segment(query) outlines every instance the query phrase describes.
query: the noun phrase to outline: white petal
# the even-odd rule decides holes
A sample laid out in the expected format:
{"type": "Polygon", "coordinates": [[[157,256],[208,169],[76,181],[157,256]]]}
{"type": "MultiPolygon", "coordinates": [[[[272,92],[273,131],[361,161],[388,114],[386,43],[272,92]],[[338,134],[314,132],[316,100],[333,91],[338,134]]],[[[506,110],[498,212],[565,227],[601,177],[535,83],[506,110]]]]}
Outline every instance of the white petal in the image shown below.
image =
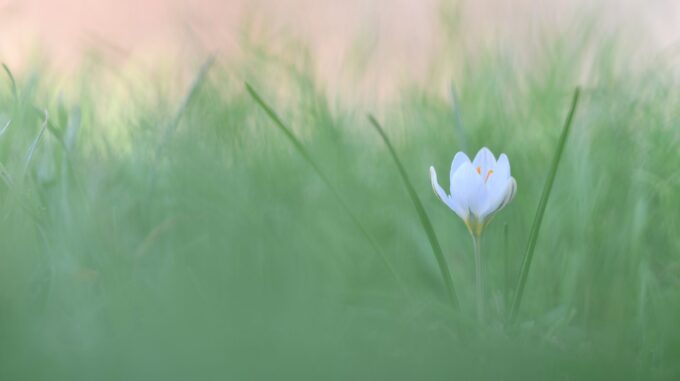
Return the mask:
{"type": "Polygon", "coordinates": [[[466,220],[467,220],[469,214],[467,210],[461,207],[459,203],[452,197],[450,197],[447,203],[450,209],[454,211],[461,219],[466,220]]]}
{"type": "Polygon", "coordinates": [[[493,153],[486,147],[482,147],[476,155],[472,163],[475,169],[479,168],[482,175],[486,174],[489,169],[494,169],[496,161],[493,153]]]}
{"type": "Polygon", "coordinates": [[[512,176],[510,179],[511,183],[510,188],[503,203],[500,208],[503,208],[513,200],[516,194],[517,190],[517,184],[514,178],[512,176]]]}
{"type": "Polygon", "coordinates": [[[452,179],[452,190],[451,197],[465,212],[469,211],[477,215],[481,212],[484,206],[484,202],[486,197],[486,191],[482,177],[477,173],[471,163],[464,163],[456,172],[452,179]]]}
{"type": "Polygon", "coordinates": [[[460,167],[462,165],[465,163],[470,163],[470,159],[469,158],[463,151],[456,153],[456,154],[453,159],[451,166],[450,173],[450,185],[451,185],[453,181],[452,180],[455,173],[460,167]]]}
{"type": "Polygon", "coordinates": [[[497,181],[494,188],[489,188],[487,183],[487,191],[488,196],[486,204],[484,208],[482,217],[486,217],[496,212],[502,208],[512,187],[512,182],[508,180],[503,182],[497,181]]]}
{"type": "Polygon", "coordinates": [[[431,184],[435,193],[439,198],[442,201],[461,218],[466,219],[467,215],[466,211],[462,208],[460,206],[452,197],[448,196],[438,182],[436,172],[433,166],[431,166],[430,169],[431,184]]]}
{"type": "Polygon", "coordinates": [[[499,180],[495,181],[490,181],[486,183],[487,189],[487,198],[486,203],[482,212],[484,216],[491,214],[495,211],[501,206],[505,199],[507,195],[510,184],[509,180],[502,181],[499,180]]]}
{"type": "Polygon", "coordinates": [[[510,169],[508,160],[506,155],[502,154],[499,158],[492,172],[488,172],[486,175],[482,172],[482,176],[486,176],[486,184],[488,199],[487,207],[485,211],[493,210],[502,202],[507,192],[508,184],[510,177],[510,169]]]}
{"type": "Polygon", "coordinates": [[[501,154],[498,159],[493,169],[493,173],[489,180],[490,180],[494,177],[500,178],[501,180],[506,181],[508,180],[511,174],[509,160],[506,154],[501,154]]]}
{"type": "Polygon", "coordinates": [[[431,184],[434,191],[438,198],[445,203],[447,203],[449,197],[446,194],[443,188],[439,185],[435,169],[432,165],[430,169],[431,184]]]}
{"type": "Polygon", "coordinates": [[[492,215],[496,213],[501,210],[510,203],[516,194],[517,186],[515,179],[511,177],[507,183],[505,190],[501,195],[503,196],[494,200],[490,202],[485,212],[486,216],[492,215]]]}

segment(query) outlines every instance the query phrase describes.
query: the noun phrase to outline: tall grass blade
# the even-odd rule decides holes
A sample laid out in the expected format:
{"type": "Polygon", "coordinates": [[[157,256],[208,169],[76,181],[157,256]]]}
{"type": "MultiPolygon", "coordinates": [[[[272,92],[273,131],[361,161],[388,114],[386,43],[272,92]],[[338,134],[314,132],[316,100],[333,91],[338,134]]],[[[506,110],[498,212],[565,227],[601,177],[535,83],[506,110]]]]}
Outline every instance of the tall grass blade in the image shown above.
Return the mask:
{"type": "Polygon", "coordinates": [[[47,111],[48,110],[44,110],[44,119],[41,125],[40,130],[38,134],[30,146],[26,156],[23,172],[25,176],[32,158],[35,151],[44,134],[45,130],[46,130],[49,119],[49,115],[47,111]]]}
{"type": "Polygon", "coordinates": [[[158,149],[157,156],[159,156],[162,150],[176,130],[180,121],[201,85],[204,81],[210,68],[211,68],[215,60],[214,56],[210,56],[202,65],[190,86],[174,116],[166,128],[160,145],[158,149]]]}
{"type": "Polygon", "coordinates": [[[403,281],[396,271],[391,263],[360,221],[352,211],[347,203],[320,167],[301,143],[287,126],[283,122],[273,109],[265,102],[249,83],[245,83],[247,92],[288,139],[298,152],[311,167],[330,190],[339,203],[342,208],[356,226],[361,232],[375,251],[380,257],[390,272],[402,288],[405,294],[410,297],[410,295],[403,281]]]}
{"type": "Polygon", "coordinates": [[[576,88],[573,95],[571,106],[564,125],[551,165],[536,212],[531,229],[526,250],[521,267],[521,271],[516,288],[510,316],[510,322],[514,321],[518,312],[522,299],[531,264],[541,225],[544,214],[561,158],[571,127],[573,118],[578,102],[580,93],[580,89],[576,88]]]}
{"type": "Polygon", "coordinates": [[[1,136],[6,132],[9,127],[11,123],[11,120],[8,120],[6,124],[0,129],[0,136],[1,136]]]}
{"type": "Polygon", "coordinates": [[[11,83],[11,87],[12,95],[14,96],[15,100],[18,100],[18,92],[16,82],[14,77],[11,71],[5,63],[3,63],[2,66],[9,78],[11,83]]]}
{"type": "Polygon", "coordinates": [[[8,171],[2,163],[0,161],[0,178],[5,184],[9,190],[14,191],[14,183],[8,171]]]}
{"type": "MultiPolygon", "coordinates": [[[[155,153],[156,163],[160,160],[162,154],[164,149],[177,129],[182,118],[195,96],[200,86],[204,81],[209,70],[212,66],[215,60],[214,56],[210,56],[201,66],[183,99],[175,114],[165,129],[155,153]]],[[[156,184],[157,171],[155,166],[149,176],[149,183],[150,183],[148,196],[149,200],[155,192],[156,184]]]]}
{"type": "Polygon", "coordinates": [[[435,256],[448,292],[449,299],[454,308],[458,309],[458,300],[453,281],[447,262],[437,238],[431,222],[403,166],[400,161],[396,152],[388,137],[378,122],[370,113],[367,118],[380,135],[386,145],[403,181],[405,187],[415,207],[421,223],[424,229],[435,256]]]}

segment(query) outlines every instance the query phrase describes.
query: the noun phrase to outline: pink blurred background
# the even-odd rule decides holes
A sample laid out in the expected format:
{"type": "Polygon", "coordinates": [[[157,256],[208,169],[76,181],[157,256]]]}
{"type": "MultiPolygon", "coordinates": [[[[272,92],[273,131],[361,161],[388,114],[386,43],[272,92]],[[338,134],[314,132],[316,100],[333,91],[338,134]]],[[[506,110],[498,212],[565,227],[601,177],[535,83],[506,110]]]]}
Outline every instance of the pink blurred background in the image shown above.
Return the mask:
{"type": "Polygon", "coordinates": [[[375,78],[396,76],[417,79],[428,76],[432,57],[451,39],[459,45],[451,51],[469,55],[483,48],[498,48],[520,53],[539,48],[541,39],[548,33],[574,33],[567,28],[572,22],[597,14],[599,34],[620,36],[633,45],[660,51],[674,48],[680,34],[680,0],[552,0],[488,0],[462,1],[444,0],[124,0],[113,1],[93,0],[0,0],[0,59],[16,70],[37,61],[50,67],[68,70],[77,66],[84,54],[95,51],[111,64],[124,64],[132,61],[193,63],[212,51],[224,56],[239,55],[241,36],[247,27],[260,32],[263,39],[284,36],[304,41],[310,48],[317,70],[322,77],[332,78],[343,69],[349,55],[358,53],[367,55],[366,74],[375,78]],[[446,17],[459,22],[457,29],[446,29],[441,21],[446,17]]]}

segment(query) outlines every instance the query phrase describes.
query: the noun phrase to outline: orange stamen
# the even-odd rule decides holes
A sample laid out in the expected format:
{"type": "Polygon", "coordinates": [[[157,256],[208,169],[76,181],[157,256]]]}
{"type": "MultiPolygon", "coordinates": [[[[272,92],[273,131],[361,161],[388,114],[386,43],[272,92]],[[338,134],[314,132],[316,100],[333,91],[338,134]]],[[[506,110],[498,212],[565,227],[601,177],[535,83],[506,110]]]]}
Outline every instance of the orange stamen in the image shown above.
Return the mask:
{"type": "Polygon", "coordinates": [[[494,172],[491,168],[490,171],[489,169],[485,178],[485,182],[488,181],[488,180],[493,173],[494,172]]]}
{"type": "Polygon", "coordinates": [[[477,173],[481,175],[481,166],[478,166],[476,169],[477,173]]]}

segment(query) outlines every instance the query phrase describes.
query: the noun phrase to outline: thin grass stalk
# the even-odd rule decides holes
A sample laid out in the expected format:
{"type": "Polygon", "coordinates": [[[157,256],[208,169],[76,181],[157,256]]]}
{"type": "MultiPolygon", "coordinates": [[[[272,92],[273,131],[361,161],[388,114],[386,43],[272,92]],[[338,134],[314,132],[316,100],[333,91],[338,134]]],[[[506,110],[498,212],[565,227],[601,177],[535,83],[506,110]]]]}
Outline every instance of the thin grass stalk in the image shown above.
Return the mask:
{"type": "Polygon", "coordinates": [[[11,124],[11,120],[8,120],[6,124],[0,129],[0,136],[2,136],[8,129],[11,124]]]}
{"type": "Polygon", "coordinates": [[[396,270],[387,257],[352,210],[328,177],[293,133],[283,122],[275,111],[270,107],[250,84],[245,83],[246,89],[249,94],[258,105],[287,138],[298,152],[311,167],[330,190],[344,211],[373,248],[402,289],[403,292],[410,298],[411,296],[404,282],[396,270]]]}
{"type": "Polygon", "coordinates": [[[531,229],[527,246],[521,267],[521,271],[517,284],[510,317],[511,323],[515,320],[521,303],[534,253],[542,221],[556,175],[563,151],[571,128],[573,117],[575,113],[579,98],[580,93],[580,89],[576,88],[573,95],[571,106],[564,125],[551,165],[536,212],[531,229]]]}
{"type": "Polygon", "coordinates": [[[447,289],[448,296],[453,307],[457,310],[459,304],[452,277],[447,262],[437,238],[431,222],[401,162],[398,157],[397,153],[386,134],[378,122],[370,113],[367,118],[379,134],[387,147],[403,181],[405,187],[415,207],[421,223],[431,246],[447,289]]]}
{"type": "MultiPolygon", "coordinates": [[[[200,68],[178,108],[175,114],[165,129],[155,152],[155,160],[158,164],[165,148],[175,133],[183,116],[197,93],[200,87],[204,82],[210,69],[215,61],[214,56],[210,56],[205,61],[200,68]]],[[[147,199],[151,199],[155,192],[158,167],[154,166],[149,175],[149,189],[147,199]]]]}
{"type": "Polygon", "coordinates": [[[174,116],[166,128],[160,144],[157,150],[157,158],[159,157],[163,149],[177,129],[182,118],[197,93],[199,88],[204,82],[210,69],[213,65],[215,61],[215,57],[210,55],[201,66],[183,99],[174,116]]]}
{"type": "Polygon", "coordinates": [[[10,80],[12,94],[15,100],[18,101],[18,91],[15,78],[14,77],[11,71],[8,66],[4,63],[1,64],[3,68],[10,80]]]}
{"type": "Polygon", "coordinates": [[[24,177],[27,172],[34,153],[43,136],[48,124],[49,118],[48,110],[44,110],[44,119],[41,124],[40,129],[38,134],[30,146],[25,159],[24,167],[23,171],[24,177]]]}

